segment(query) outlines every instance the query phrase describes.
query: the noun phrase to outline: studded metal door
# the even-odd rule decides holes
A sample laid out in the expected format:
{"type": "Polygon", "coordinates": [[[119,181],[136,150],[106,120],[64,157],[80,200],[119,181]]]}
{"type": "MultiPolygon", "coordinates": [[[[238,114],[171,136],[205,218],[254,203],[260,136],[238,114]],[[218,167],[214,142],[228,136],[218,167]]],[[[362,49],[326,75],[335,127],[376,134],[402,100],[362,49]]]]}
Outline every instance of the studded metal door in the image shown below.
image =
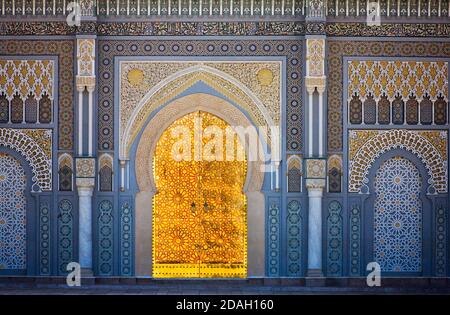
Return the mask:
{"type": "Polygon", "coordinates": [[[224,121],[216,116],[205,112],[193,112],[177,120],[164,131],[157,144],[153,161],[155,181],[158,190],[153,200],[153,277],[158,278],[226,278],[247,277],[247,226],[246,199],[243,189],[246,177],[247,164],[242,146],[236,137],[226,138],[231,127],[224,121]]]}

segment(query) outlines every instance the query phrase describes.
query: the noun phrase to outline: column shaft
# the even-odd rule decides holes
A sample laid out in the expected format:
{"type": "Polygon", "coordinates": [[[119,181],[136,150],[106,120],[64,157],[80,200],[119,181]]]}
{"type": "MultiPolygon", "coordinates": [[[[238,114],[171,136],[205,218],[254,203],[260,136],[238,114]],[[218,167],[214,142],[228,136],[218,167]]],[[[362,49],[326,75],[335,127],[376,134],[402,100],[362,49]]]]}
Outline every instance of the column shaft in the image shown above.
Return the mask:
{"type": "Polygon", "coordinates": [[[313,273],[321,274],[322,266],[322,188],[309,188],[308,191],[309,204],[308,227],[308,274],[313,273]]]}
{"type": "Polygon", "coordinates": [[[93,90],[89,89],[88,91],[89,93],[88,112],[88,156],[92,157],[93,153],[93,90]]]}
{"type": "Polygon", "coordinates": [[[80,88],[78,91],[78,154],[80,157],[83,153],[83,94],[84,86],[82,91],[80,88]]]}
{"type": "Polygon", "coordinates": [[[313,156],[313,132],[314,128],[313,119],[313,91],[308,91],[308,127],[309,125],[308,132],[308,156],[311,157],[313,156]]]}
{"type": "Polygon", "coordinates": [[[81,178],[77,180],[79,203],[79,262],[83,270],[92,270],[93,266],[92,249],[93,249],[92,234],[92,204],[93,186],[93,179],[81,179],[81,178]],[[86,180],[92,183],[87,184],[83,182],[86,180]]]}
{"type": "Polygon", "coordinates": [[[322,157],[323,155],[323,146],[324,138],[323,140],[324,134],[324,122],[323,111],[324,113],[323,104],[323,92],[322,94],[319,90],[319,144],[318,142],[319,148],[319,157],[322,157]]]}

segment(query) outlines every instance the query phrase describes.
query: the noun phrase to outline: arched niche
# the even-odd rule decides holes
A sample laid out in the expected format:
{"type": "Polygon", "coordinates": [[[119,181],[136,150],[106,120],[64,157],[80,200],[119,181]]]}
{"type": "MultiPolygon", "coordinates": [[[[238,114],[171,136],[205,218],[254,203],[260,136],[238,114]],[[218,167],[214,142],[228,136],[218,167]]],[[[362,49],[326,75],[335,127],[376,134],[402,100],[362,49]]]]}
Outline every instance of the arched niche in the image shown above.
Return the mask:
{"type": "MultiPolygon", "coordinates": [[[[156,192],[156,188],[153,175],[153,159],[157,142],[164,130],[176,120],[194,111],[205,111],[217,116],[233,127],[237,126],[245,128],[255,126],[242,111],[226,100],[209,94],[195,93],[175,99],[155,113],[147,122],[140,135],[135,141],[135,156],[132,162],[131,176],[135,177],[139,192],[135,196],[135,272],[137,276],[152,276],[152,199],[156,192]]],[[[248,277],[264,276],[265,264],[265,198],[262,192],[264,177],[264,161],[259,159],[255,161],[249,161],[246,181],[244,187],[244,192],[247,198],[248,234],[248,277]]],[[[259,152],[264,152],[264,142],[259,135],[256,142],[259,152]]],[[[245,139],[240,139],[244,145],[247,155],[250,149],[245,139]]]]}

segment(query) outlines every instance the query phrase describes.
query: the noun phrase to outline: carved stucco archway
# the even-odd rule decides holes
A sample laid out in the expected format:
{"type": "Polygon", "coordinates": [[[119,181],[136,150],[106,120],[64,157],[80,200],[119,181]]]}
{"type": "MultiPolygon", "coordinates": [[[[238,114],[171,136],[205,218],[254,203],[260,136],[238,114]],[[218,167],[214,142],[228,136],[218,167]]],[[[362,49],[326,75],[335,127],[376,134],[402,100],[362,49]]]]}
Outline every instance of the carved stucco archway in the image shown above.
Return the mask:
{"type": "MultiPolygon", "coordinates": [[[[135,163],[135,174],[139,190],[136,196],[135,204],[136,210],[135,231],[136,235],[135,250],[135,268],[137,276],[152,276],[152,254],[151,250],[152,238],[151,224],[152,220],[152,201],[156,188],[153,177],[153,157],[157,142],[164,130],[176,120],[191,112],[198,111],[206,111],[219,117],[225,121],[231,126],[241,126],[245,128],[254,125],[240,110],[230,103],[216,96],[200,93],[196,93],[176,99],[158,111],[146,125],[137,143],[135,163]]],[[[264,174],[261,170],[264,163],[260,161],[249,161],[246,181],[244,191],[247,197],[248,227],[248,276],[264,276],[265,264],[265,198],[261,191],[264,179],[264,174]]],[[[258,138],[258,149],[263,150],[262,140],[258,138]]],[[[245,148],[248,155],[248,143],[241,140],[245,144],[245,148]]]]}
{"type": "Polygon", "coordinates": [[[11,148],[21,154],[29,164],[33,175],[32,179],[32,189],[35,191],[52,191],[52,173],[51,164],[52,166],[51,147],[52,135],[50,130],[40,129],[26,129],[26,130],[7,128],[0,128],[0,145],[11,148]]]}
{"type": "MultiPolygon", "coordinates": [[[[217,69],[200,64],[177,72],[169,76],[150,88],[150,89],[131,112],[120,113],[119,126],[119,158],[122,160],[128,160],[131,147],[136,140],[140,131],[144,128],[151,113],[161,106],[199,82],[203,82],[213,89],[218,91],[233,102],[239,105],[242,109],[246,110],[251,120],[259,127],[265,127],[268,129],[275,126],[280,127],[280,116],[273,117],[263,103],[250,89],[233,77],[217,69]]],[[[270,133],[263,132],[264,139],[270,144],[270,133]]]]}
{"type": "Polygon", "coordinates": [[[447,184],[447,162],[441,155],[438,149],[426,138],[412,131],[396,129],[392,130],[384,131],[368,139],[359,149],[356,153],[351,162],[349,170],[349,192],[360,192],[362,186],[368,183],[368,174],[375,160],[382,154],[396,148],[402,148],[418,156],[424,164],[430,176],[430,183],[438,193],[445,193],[448,191],[447,184]]]}

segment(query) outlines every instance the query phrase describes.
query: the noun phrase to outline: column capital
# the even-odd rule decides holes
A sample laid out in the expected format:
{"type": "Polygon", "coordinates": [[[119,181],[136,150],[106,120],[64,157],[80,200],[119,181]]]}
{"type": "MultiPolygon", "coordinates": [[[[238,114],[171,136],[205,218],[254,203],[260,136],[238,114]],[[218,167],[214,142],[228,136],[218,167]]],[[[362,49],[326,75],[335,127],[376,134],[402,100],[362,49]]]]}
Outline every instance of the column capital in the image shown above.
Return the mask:
{"type": "Polygon", "coordinates": [[[308,93],[312,94],[314,91],[316,87],[319,93],[319,94],[323,94],[325,90],[326,84],[326,76],[316,77],[306,76],[305,79],[305,85],[308,93]]]}
{"type": "Polygon", "coordinates": [[[312,179],[306,179],[306,187],[308,191],[308,195],[311,197],[315,196],[316,197],[321,197],[322,195],[323,189],[324,189],[326,185],[326,181],[325,179],[321,179],[316,178],[312,179]]]}
{"type": "Polygon", "coordinates": [[[96,82],[96,77],[94,76],[76,76],[76,82],[77,90],[82,92],[85,89],[83,88],[87,88],[88,91],[92,90],[92,92],[95,88],[96,82]]]}
{"type": "Polygon", "coordinates": [[[77,81],[76,84],[76,88],[78,92],[84,92],[85,88],[85,85],[83,84],[79,84],[77,81]]]}
{"type": "Polygon", "coordinates": [[[125,167],[129,160],[127,159],[121,159],[120,158],[119,163],[121,167],[125,167]]]}
{"type": "Polygon", "coordinates": [[[308,94],[311,95],[314,93],[316,87],[313,85],[306,85],[306,89],[308,94]]]}
{"type": "Polygon", "coordinates": [[[93,192],[95,184],[95,179],[93,178],[76,178],[76,184],[79,196],[91,197],[93,194],[93,192]]]}
{"type": "Polygon", "coordinates": [[[321,78],[321,82],[320,82],[321,84],[317,86],[316,85],[319,95],[321,95],[325,92],[326,86],[326,77],[322,77],[324,78],[321,78]]]}
{"type": "Polygon", "coordinates": [[[90,85],[86,86],[86,88],[88,92],[89,93],[93,93],[95,89],[95,83],[94,85],[90,85]]]}

